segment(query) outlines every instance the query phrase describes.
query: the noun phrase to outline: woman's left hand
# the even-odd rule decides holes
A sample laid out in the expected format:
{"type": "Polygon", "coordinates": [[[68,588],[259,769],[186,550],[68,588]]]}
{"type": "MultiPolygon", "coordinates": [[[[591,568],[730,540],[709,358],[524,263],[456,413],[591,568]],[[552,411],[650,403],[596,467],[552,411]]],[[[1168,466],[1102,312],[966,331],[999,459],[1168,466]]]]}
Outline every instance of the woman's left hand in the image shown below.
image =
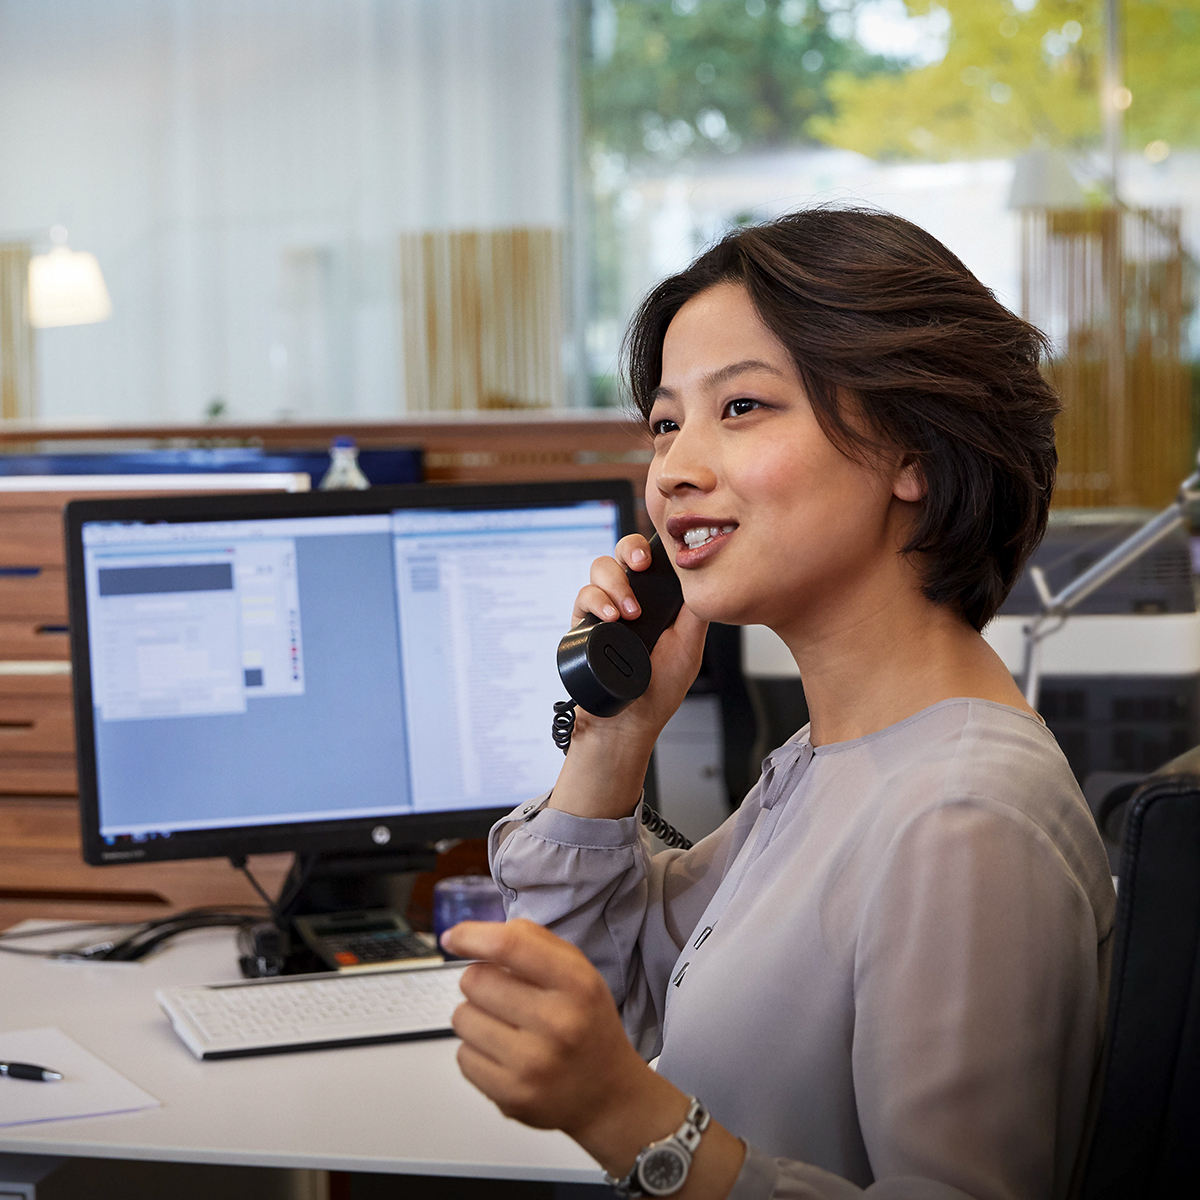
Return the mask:
{"type": "MultiPolygon", "coordinates": [[[[452,1026],[462,1041],[457,1058],[464,1075],[510,1117],[539,1128],[559,1128],[571,1136],[609,1172],[618,1178],[628,1174],[642,1146],[677,1131],[689,1109],[688,1097],[648,1067],[629,1043],[608,986],[580,950],[531,921],[515,918],[505,923],[463,922],[444,933],[441,944],[456,956],[480,960],[464,970],[461,986],[465,999],[455,1012],[452,1026]]],[[[714,1121],[705,1135],[697,1161],[699,1178],[688,1180],[687,1197],[725,1197],[740,1169],[745,1146],[714,1121]]]]}

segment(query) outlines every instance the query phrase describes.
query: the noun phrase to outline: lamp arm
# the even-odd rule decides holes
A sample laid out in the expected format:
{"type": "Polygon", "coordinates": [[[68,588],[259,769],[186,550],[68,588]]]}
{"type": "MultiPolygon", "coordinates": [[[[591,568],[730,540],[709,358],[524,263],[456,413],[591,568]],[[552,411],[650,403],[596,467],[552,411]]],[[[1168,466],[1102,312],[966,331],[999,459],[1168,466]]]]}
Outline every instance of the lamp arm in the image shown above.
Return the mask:
{"type": "Polygon", "coordinates": [[[1043,597],[1043,609],[1025,628],[1024,675],[1024,691],[1026,702],[1036,709],[1039,689],[1038,652],[1041,639],[1062,626],[1070,612],[1084,600],[1176,528],[1184,520],[1186,507],[1193,494],[1200,490],[1200,470],[1196,470],[1182,483],[1175,500],[1056,594],[1043,597]],[[1058,623],[1051,629],[1045,628],[1052,619],[1058,623]]]}
{"type": "MultiPolygon", "coordinates": [[[[1184,502],[1178,500],[1149,521],[1050,599],[1046,605],[1045,615],[1065,615],[1177,527],[1184,520],[1184,502]]],[[[1200,473],[1195,478],[1200,482],[1200,473]]]]}

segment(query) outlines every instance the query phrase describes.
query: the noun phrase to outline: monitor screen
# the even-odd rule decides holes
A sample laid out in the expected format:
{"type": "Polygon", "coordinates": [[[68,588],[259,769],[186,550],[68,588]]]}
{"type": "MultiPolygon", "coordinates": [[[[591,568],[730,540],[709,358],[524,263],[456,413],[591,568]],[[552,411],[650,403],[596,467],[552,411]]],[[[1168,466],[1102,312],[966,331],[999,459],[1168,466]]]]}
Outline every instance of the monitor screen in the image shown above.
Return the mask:
{"type": "Polygon", "coordinates": [[[166,498],[75,502],[68,511],[73,648],[85,857],[97,863],[303,849],[361,849],[479,833],[496,814],[553,785],[562,757],[549,736],[553,702],[564,697],[554,653],[591,562],[630,527],[633,495],[626,483],[382,489],[354,494],[166,498]]]}

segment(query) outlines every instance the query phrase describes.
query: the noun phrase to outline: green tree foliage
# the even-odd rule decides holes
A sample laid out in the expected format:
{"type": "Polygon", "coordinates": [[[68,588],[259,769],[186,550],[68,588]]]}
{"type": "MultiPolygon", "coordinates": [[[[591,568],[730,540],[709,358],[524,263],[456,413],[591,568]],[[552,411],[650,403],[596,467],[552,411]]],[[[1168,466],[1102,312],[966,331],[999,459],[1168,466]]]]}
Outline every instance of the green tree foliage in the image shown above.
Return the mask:
{"type": "Polygon", "coordinates": [[[1160,139],[1174,146],[1200,146],[1200,0],[1125,0],[1125,78],[1132,93],[1132,103],[1126,115],[1127,143],[1139,148],[1160,139]]]}
{"type": "MultiPolygon", "coordinates": [[[[1038,0],[1015,7],[1006,0],[941,0],[952,21],[946,53],[942,61],[900,74],[867,78],[842,71],[827,81],[835,112],[815,115],[807,130],[822,141],[877,157],[949,158],[1014,154],[1037,142],[1078,150],[1098,144],[1102,129],[1100,102],[1105,31],[1102,0],[1038,0]]],[[[1156,141],[1180,146],[1200,144],[1200,0],[1124,0],[1124,78],[1133,97],[1125,119],[1127,144],[1140,147],[1156,141]]],[[[907,0],[910,14],[928,12],[930,0],[907,0]]]]}
{"type": "Polygon", "coordinates": [[[672,160],[705,151],[716,153],[810,142],[809,119],[834,112],[825,82],[833,72],[841,79],[855,79],[895,68],[884,59],[866,53],[853,38],[852,11],[857,0],[837,0],[823,6],[815,0],[591,0],[589,21],[590,49],[584,64],[584,92],[592,146],[628,159],[672,160]]]}

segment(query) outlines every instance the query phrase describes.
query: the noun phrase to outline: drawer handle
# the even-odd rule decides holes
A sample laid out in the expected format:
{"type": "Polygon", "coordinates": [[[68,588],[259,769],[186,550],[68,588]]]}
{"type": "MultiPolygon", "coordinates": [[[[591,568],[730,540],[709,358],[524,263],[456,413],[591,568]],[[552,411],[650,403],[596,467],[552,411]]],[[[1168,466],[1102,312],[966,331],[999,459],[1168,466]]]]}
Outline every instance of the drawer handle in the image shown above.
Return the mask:
{"type": "Polygon", "coordinates": [[[35,627],[35,633],[39,635],[64,635],[69,633],[69,626],[64,624],[42,624],[35,627]]]}
{"type": "Polygon", "coordinates": [[[35,577],[41,574],[42,568],[39,566],[0,566],[0,577],[35,577]]]}
{"type": "Polygon", "coordinates": [[[22,888],[0,887],[0,900],[55,902],[111,903],[115,904],[168,906],[169,901],[159,893],[146,891],[132,891],[126,892],[60,888],[22,888]]]}
{"type": "Polygon", "coordinates": [[[33,729],[35,724],[35,721],[12,721],[0,720],[0,734],[9,733],[18,733],[33,729]]]}

